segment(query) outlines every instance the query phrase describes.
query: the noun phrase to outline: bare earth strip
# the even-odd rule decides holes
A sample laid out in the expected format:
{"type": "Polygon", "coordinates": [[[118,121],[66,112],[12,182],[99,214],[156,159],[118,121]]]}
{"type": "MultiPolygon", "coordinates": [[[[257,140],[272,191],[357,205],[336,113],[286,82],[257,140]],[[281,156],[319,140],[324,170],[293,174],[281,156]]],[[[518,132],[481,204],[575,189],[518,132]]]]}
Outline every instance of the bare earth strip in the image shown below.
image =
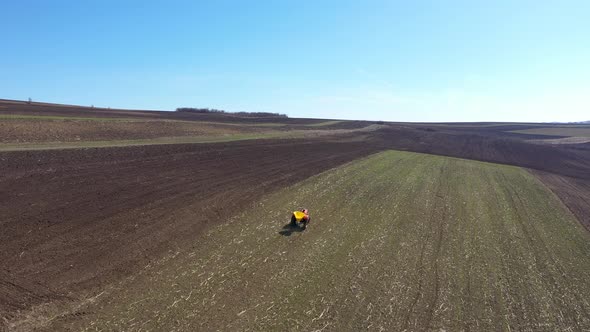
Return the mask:
{"type": "MultiPolygon", "coordinates": [[[[96,331],[165,330],[169,331],[214,330],[266,331],[270,330],[335,331],[351,330],[392,331],[488,331],[492,330],[525,331],[590,330],[590,236],[552,192],[528,172],[521,168],[414,153],[389,151],[328,171],[265,197],[240,214],[213,228],[195,242],[191,250],[171,253],[163,259],[146,265],[140,273],[108,287],[100,296],[78,304],[67,313],[56,313],[41,323],[49,330],[63,329],[96,331]],[[288,220],[290,210],[306,205],[313,212],[312,223],[305,232],[295,232],[282,228],[288,220]]],[[[19,321],[12,328],[25,328],[28,321],[19,321]]]]}
{"type": "Polygon", "coordinates": [[[579,144],[590,143],[590,137],[565,137],[567,138],[549,139],[544,139],[528,140],[528,141],[533,143],[550,144],[579,144]]]}
{"type": "Polygon", "coordinates": [[[525,134],[540,135],[559,136],[582,137],[590,137],[590,126],[586,125],[571,125],[569,126],[558,127],[554,126],[541,128],[537,128],[520,130],[514,130],[513,132],[525,134]]]}

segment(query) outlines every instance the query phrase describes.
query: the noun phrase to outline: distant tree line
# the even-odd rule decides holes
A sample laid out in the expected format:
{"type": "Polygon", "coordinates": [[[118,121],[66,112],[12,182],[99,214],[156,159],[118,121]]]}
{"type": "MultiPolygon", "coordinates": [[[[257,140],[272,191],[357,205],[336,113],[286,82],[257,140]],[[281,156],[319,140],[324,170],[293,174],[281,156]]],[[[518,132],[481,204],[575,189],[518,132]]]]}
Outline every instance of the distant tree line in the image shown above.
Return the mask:
{"type": "Polygon", "coordinates": [[[177,108],[176,111],[179,112],[203,113],[211,113],[224,114],[240,116],[247,117],[272,117],[285,118],[289,117],[285,114],[266,112],[228,112],[223,110],[206,108],[193,108],[184,107],[180,108],[177,108]]]}

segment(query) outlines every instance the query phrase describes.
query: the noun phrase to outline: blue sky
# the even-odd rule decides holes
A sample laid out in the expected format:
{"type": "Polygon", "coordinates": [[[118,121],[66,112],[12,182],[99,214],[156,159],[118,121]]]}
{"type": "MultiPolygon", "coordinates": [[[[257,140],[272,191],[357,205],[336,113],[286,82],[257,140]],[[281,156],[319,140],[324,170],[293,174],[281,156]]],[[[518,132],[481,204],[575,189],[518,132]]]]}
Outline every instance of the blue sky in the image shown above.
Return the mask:
{"type": "Polygon", "coordinates": [[[266,111],[286,113],[294,117],[306,117],[414,121],[575,121],[590,120],[590,1],[531,1],[525,0],[469,1],[197,1],[23,1],[3,2],[0,24],[0,98],[21,99],[111,107],[172,110],[182,106],[209,107],[235,111],[266,111]]]}

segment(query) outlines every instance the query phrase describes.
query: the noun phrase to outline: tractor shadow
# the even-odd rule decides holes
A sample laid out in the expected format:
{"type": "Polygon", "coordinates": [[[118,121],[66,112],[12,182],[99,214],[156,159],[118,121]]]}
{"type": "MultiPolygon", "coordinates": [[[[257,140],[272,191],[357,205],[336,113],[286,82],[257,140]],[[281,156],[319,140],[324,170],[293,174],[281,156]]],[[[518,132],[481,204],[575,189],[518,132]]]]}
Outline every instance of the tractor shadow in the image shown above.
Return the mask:
{"type": "Polygon", "coordinates": [[[294,226],[289,223],[282,227],[282,230],[278,232],[280,235],[285,236],[290,236],[294,233],[296,233],[303,232],[304,230],[302,227],[298,226],[294,226]]]}

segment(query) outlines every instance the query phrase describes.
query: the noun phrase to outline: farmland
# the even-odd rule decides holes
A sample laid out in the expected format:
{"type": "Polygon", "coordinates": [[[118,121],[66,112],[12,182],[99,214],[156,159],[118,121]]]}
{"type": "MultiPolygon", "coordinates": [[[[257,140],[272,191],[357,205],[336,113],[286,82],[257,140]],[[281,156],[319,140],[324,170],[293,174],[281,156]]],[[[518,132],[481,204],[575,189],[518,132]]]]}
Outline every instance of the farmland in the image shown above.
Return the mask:
{"type": "Polygon", "coordinates": [[[590,323],[588,298],[590,294],[590,236],[551,192],[524,169],[451,158],[393,151],[384,152],[321,174],[267,196],[213,229],[189,251],[172,253],[157,263],[149,264],[137,275],[108,288],[99,299],[77,309],[87,314],[67,328],[79,329],[89,325],[92,330],[185,330],[193,328],[208,330],[393,330],[560,330],[588,328],[590,323]],[[282,228],[288,221],[287,207],[293,209],[305,205],[314,212],[312,225],[304,232],[292,232],[282,228]]]}
{"type": "Polygon", "coordinates": [[[576,137],[590,137],[590,126],[586,125],[572,125],[574,126],[563,127],[555,126],[549,127],[545,127],[529,129],[518,130],[514,132],[519,133],[537,135],[557,136],[576,137]]]}
{"type": "Polygon", "coordinates": [[[590,143],[590,126],[587,124],[571,124],[569,125],[557,125],[545,126],[539,125],[538,127],[524,128],[520,128],[510,132],[514,134],[528,135],[531,142],[542,144],[559,145],[570,145],[574,147],[584,144],[590,143]]]}
{"type": "Polygon", "coordinates": [[[218,114],[179,112],[138,112],[118,110],[73,107],[62,105],[30,104],[0,100],[0,151],[95,147],[214,142],[267,138],[294,138],[311,137],[348,132],[370,126],[369,122],[348,122],[338,121],[272,118],[261,119],[218,114]]]}
{"type": "Polygon", "coordinates": [[[236,116],[223,114],[121,110],[0,100],[0,330],[146,330],[404,330],[412,331],[441,330],[588,330],[589,297],[590,151],[589,143],[547,144],[547,140],[565,138],[528,130],[565,127],[524,123],[406,123],[236,116]],[[292,210],[304,206],[312,211],[312,225],[304,233],[284,227],[292,210]]]}

